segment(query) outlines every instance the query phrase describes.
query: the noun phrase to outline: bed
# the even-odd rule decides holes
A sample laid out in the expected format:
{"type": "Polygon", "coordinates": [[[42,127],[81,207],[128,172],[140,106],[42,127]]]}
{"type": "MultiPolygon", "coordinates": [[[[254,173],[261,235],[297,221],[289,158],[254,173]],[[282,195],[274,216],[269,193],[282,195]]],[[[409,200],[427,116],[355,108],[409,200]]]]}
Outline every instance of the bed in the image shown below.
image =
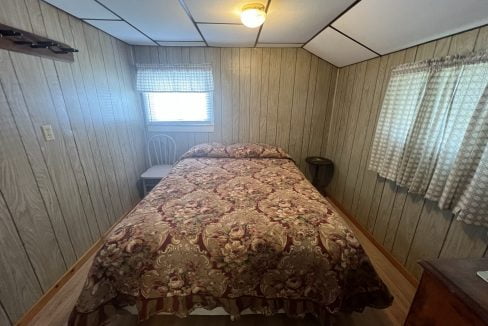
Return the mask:
{"type": "Polygon", "coordinates": [[[112,229],[95,258],[84,287],[70,318],[70,325],[98,325],[108,320],[121,309],[135,307],[141,321],[161,312],[185,317],[198,307],[209,310],[219,307],[235,319],[245,310],[265,314],[283,312],[290,316],[314,315],[326,324],[337,312],[361,311],[367,306],[383,308],[391,305],[392,297],[383,282],[379,279],[362,247],[340,216],[329,203],[307,180],[287,154],[280,148],[262,144],[237,144],[226,146],[219,144],[202,144],[194,147],[185,153],[169,174],[125,217],[112,229]]]}

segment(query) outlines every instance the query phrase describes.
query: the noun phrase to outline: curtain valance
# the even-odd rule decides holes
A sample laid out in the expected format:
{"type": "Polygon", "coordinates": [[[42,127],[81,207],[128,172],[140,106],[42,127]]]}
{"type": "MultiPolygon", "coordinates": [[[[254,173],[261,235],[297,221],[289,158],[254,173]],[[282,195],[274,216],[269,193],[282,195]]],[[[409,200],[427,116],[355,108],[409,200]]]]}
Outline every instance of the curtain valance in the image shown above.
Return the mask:
{"type": "Polygon", "coordinates": [[[488,62],[488,51],[482,51],[480,52],[473,53],[462,55],[455,55],[425,60],[418,62],[407,63],[396,66],[392,71],[391,77],[400,74],[409,73],[421,71],[432,70],[437,70],[444,69],[449,67],[464,66],[474,65],[488,62]]]}
{"type": "Polygon", "coordinates": [[[210,92],[214,90],[212,68],[211,64],[137,64],[137,77],[136,90],[143,92],[210,92]]]}

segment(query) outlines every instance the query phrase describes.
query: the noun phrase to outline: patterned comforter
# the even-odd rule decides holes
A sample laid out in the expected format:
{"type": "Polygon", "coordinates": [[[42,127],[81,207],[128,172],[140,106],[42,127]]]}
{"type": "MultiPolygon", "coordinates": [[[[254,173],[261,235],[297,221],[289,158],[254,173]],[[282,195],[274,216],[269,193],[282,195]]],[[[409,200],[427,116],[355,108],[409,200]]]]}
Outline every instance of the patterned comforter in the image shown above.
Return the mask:
{"type": "Polygon", "coordinates": [[[171,313],[181,317],[186,316],[197,307],[211,308],[222,307],[234,317],[247,308],[259,313],[273,314],[281,310],[292,316],[302,316],[308,312],[326,322],[332,313],[360,311],[366,306],[384,308],[391,304],[392,298],[382,281],[378,277],[363,249],[345,223],[328,202],[305,178],[285,152],[277,147],[256,144],[212,145],[204,144],[192,148],[144,200],[109,233],[103,246],[97,254],[85,285],[70,319],[71,325],[97,325],[108,319],[117,309],[136,304],[141,321],[159,312],[171,313]]]}

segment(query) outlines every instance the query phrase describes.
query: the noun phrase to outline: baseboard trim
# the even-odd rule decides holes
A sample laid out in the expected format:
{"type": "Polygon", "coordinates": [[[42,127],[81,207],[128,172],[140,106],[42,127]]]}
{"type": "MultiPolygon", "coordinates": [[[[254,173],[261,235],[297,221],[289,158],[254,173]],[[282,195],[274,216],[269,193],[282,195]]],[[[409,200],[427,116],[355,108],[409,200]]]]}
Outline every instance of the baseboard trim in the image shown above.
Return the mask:
{"type": "Polygon", "coordinates": [[[375,237],[363,226],[359,223],[357,219],[353,216],[335,199],[329,195],[327,195],[327,199],[331,201],[334,206],[339,209],[341,213],[349,219],[368,239],[395,267],[414,287],[417,287],[419,283],[418,279],[403,266],[383,245],[377,241],[375,237]]]}
{"type": "Polygon", "coordinates": [[[91,246],[56,282],[53,286],[48,289],[37,301],[14,325],[20,326],[24,326],[28,325],[34,318],[58,292],[73,276],[94,253],[101,247],[103,243],[105,238],[112,229],[117,225],[119,221],[123,219],[133,209],[131,209],[121,217],[91,246]]]}

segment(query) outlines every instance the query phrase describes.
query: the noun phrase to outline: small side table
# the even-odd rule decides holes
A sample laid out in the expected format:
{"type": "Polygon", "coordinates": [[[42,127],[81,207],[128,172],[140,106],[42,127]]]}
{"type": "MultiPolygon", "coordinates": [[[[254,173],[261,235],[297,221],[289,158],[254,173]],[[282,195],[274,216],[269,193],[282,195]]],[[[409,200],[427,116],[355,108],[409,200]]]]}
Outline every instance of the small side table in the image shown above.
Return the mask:
{"type": "Polygon", "coordinates": [[[320,186],[326,187],[330,181],[333,173],[334,167],[333,162],[329,159],[323,157],[317,156],[310,156],[305,159],[310,166],[314,168],[312,183],[317,189],[320,186]],[[319,173],[322,166],[326,171],[326,179],[324,184],[319,184],[319,173]]]}

